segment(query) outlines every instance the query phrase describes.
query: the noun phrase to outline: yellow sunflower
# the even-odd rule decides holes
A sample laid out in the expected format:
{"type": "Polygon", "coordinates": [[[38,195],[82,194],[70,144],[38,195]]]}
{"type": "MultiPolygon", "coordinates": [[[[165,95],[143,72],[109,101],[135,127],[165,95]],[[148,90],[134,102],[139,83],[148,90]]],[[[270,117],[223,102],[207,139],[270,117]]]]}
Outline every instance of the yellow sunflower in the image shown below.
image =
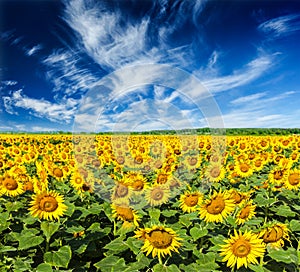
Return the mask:
{"type": "Polygon", "coordinates": [[[251,219],[255,214],[255,211],[256,205],[253,204],[252,201],[247,201],[244,206],[239,210],[236,216],[236,222],[238,225],[243,224],[247,221],[251,219]]]}
{"type": "Polygon", "coordinates": [[[188,191],[186,192],[180,196],[180,203],[179,207],[185,212],[189,213],[197,211],[198,206],[202,203],[203,199],[203,195],[199,192],[192,192],[188,191]]]}
{"type": "Polygon", "coordinates": [[[155,206],[163,204],[168,202],[170,196],[170,192],[169,187],[157,185],[156,185],[147,189],[145,193],[145,197],[148,202],[151,206],[155,206]]]}
{"type": "Polygon", "coordinates": [[[242,177],[248,177],[252,175],[253,173],[253,168],[251,164],[245,161],[241,162],[240,162],[235,165],[235,170],[237,173],[238,174],[242,177]]]}
{"type": "Polygon", "coordinates": [[[265,249],[265,245],[262,239],[259,239],[258,235],[255,234],[250,231],[242,234],[240,230],[238,234],[236,230],[234,230],[234,235],[224,241],[226,244],[221,246],[221,251],[220,255],[225,257],[221,260],[227,262],[227,266],[233,268],[237,263],[237,269],[243,266],[247,268],[249,264],[258,264],[257,258],[264,256],[265,249]]]}
{"type": "Polygon", "coordinates": [[[82,177],[78,171],[74,171],[72,174],[70,181],[71,186],[75,189],[80,192],[82,191],[82,188],[85,183],[85,179],[82,177]]]}
{"type": "Polygon", "coordinates": [[[6,175],[3,179],[2,177],[2,181],[0,184],[0,195],[4,195],[3,194],[10,196],[15,197],[23,193],[24,193],[24,187],[22,183],[17,181],[15,176],[6,175]]]}
{"type": "Polygon", "coordinates": [[[32,201],[30,203],[30,209],[29,207],[30,214],[41,219],[53,220],[54,219],[59,219],[59,217],[63,216],[64,212],[67,210],[67,206],[63,203],[64,201],[63,197],[56,192],[54,191],[46,191],[37,194],[32,197],[32,201]]]}
{"type": "Polygon", "coordinates": [[[139,217],[133,209],[128,206],[120,206],[113,204],[111,204],[112,211],[113,211],[112,215],[113,217],[123,221],[123,227],[130,227],[133,225],[137,227],[139,226],[140,217],[139,219],[139,217]]]}
{"type": "Polygon", "coordinates": [[[263,242],[270,246],[274,248],[280,248],[284,246],[284,239],[289,241],[289,230],[286,224],[278,223],[276,223],[272,225],[272,226],[264,228],[259,234],[259,237],[263,239],[263,242]]]}
{"type": "Polygon", "coordinates": [[[300,186],[300,170],[296,169],[292,170],[290,170],[287,175],[287,177],[284,181],[284,185],[287,189],[292,190],[298,190],[300,186]]]}
{"type": "Polygon", "coordinates": [[[229,196],[227,192],[215,192],[209,199],[205,200],[205,203],[200,206],[199,211],[200,218],[205,220],[207,222],[221,222],[231,213],[232,213],[235,208],[235,205],[233,200],[229,198],[229,196]]]}
{"type": "Polygon", "coordinates": [[[222,164],[218,163],[211,163],[208,167],[206,171],[205,175],[208,180],[212,182],[217,182],[221,181],[224,177],[226,172],[222,164]]]}
{"type": "Polygon", "coordinates": [[[151,252],[153,258],[158,256],[159,260],[166,255],[171,255],[173,251],[178,253],[178,249],[181,245],[180,240],[182,240],[173,229],[161,226],[154,226],[151,228],[140,229],[135,232],[135,238],[144,240],[144,244],[141,249],[144,253],[145,251],[147,257],[151,252]]]}
{"type": "Polygon", "coordinates": [[[113,192],[111,198],[112,202],[116,204],[129,204],[129,200],[132,194],[132,192],[128,186],[128,185],[123,182],[117,182],[113,189],[113,192]]]}

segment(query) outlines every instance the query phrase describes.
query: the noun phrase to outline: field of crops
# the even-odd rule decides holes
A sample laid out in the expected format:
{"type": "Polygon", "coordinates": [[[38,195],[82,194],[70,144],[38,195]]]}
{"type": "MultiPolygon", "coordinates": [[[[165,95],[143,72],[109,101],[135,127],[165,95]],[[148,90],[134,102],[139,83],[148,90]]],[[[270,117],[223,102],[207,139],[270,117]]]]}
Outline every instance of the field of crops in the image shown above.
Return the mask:
{"type": "Polygon", "coordinates": [[[299,218],[300,204],[299,198],[300,176],[300,137],[295,135],[277,136],[249,136],[135,135],[0,135],[0,271],[101,271],[105,272],[164,271],[208,272],[215,271],[254,271],[259,272],[278,271],[300,271],[300,222],[299,218]]]}

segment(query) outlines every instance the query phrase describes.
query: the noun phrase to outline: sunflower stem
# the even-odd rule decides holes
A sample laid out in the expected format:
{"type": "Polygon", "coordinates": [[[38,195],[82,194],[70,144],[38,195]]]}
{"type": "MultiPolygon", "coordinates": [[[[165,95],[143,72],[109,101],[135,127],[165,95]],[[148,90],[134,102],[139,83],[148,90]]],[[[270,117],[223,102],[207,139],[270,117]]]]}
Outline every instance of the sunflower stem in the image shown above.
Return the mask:
{"type": "Polygon", "coordinates": [[[46,239],[46,244],[45,253],[49,251],[49,246],[50,244],[48,239],[46,239]]]}

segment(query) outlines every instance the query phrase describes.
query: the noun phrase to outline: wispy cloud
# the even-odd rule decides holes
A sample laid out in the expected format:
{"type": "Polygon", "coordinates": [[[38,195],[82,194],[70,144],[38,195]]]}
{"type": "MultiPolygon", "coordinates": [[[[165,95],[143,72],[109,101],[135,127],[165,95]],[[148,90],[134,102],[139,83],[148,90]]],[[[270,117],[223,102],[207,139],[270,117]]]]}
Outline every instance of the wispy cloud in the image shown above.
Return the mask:
{"type": "Polygon", "coordinates": [[[22,89],[14,92],[9,96],[4,96],[3,99],[5,108],[8,113],[13,114],[18,114],[18,109],[23,109],[29,111],[30,114],[38,117],[45,118],[51,121],[66,123],[70,123],[73,119],[78,101],[70,98],[65,100],[60,103],[53,103],[49,101],[43,99],[39,99],[31,98],[27,96],[22,93],[22,89]]]}
{"type": "MultiPolygon", "coordinates": [[[[214,92],[218,92],[227,90],[242,86],[256,79],[265,73],[272,66],[272,62],[274,55],[263,54],[262,56],[259,56],[245,65],[246,66],[233,72],[232,74],[224,76],[216,76],[211,79],[204,79],[203,83],[210,91],[214,92]]],[[[197,71],[196,74],[197,76],[197,71]]]]}
{"type": "Polygon", "coordinates": [[[52,54],[43,59],[43,63],[47,68],[46,76],[49,81],[53,83],[54,87],[54,91],[64,95],[70,96],[76,93],[86,91],[90,88],[92,84],[99,80],[101,71],[97,72],[91,72],[89,68],[81,64],[82,60],[78,52],[73,52],[69,50],[60,49],[52,52],[52,54]]]}
{"type": "Polygon", "coordinates": [[[34,46],[31,48],[26,50],[26,54],[27,56],[31,56],[35,54],[43,48],[41,44],[39,44],[34,46]]]}
{"type": "Polygon", "coordinates": [[[5,80],[7,81],[2,81],[0,82],[6,86],[13,86],[18,84],[18,82],[14,80],[5,80]]]}
{"type": "Polygon", "coordinates": [[[277,38],[279,37],[288,35],[300,30],[300,14],[290,14],[288,15],[279,17],[271,19],[259,25],[258,29],[268,34],[273,38],[277,38]]]}
{"type": "Polygon", "coordinates": [[[254,94],[241,97],[238,98],[232,101],[231,102],[231,103],[236,105],[238,104],[242,104],[246,103],[255,102],[259,99],[263,97],[268,93],[264,92],[261,92],[263,93],[256,93],[254,94]]]}

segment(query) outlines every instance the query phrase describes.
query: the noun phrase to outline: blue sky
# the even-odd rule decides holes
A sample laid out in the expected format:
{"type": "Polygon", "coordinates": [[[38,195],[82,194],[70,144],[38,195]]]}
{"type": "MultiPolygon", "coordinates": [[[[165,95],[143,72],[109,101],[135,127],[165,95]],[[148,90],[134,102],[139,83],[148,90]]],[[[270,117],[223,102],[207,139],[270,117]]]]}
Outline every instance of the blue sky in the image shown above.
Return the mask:
{"type": "Polygon", "coordinates": [[[0,131],[51,131],[55,130],[74,131],[126,131],[160,129],[174,129],[204,127],[278,127],[282,128],[299,127],[300,111],[298,104],[300,100],[300,49],[300,3],[296,1],[175,1],[77,0],[68,1],[28,0],[17,1],[1,0],[0,5],[1,14],[0,27],[0,81],[0,131]]]}

